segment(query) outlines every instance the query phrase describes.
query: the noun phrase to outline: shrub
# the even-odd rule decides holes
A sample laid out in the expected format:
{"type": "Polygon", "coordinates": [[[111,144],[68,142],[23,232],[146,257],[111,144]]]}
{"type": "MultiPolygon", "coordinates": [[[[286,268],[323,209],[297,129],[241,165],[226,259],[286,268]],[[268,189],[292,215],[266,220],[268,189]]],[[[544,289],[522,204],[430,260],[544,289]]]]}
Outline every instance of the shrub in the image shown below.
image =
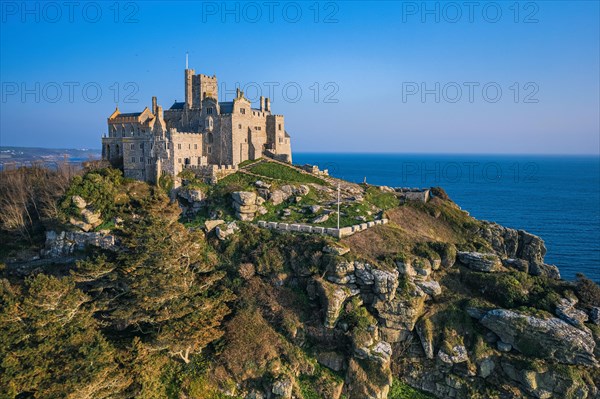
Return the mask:
{"type": "Polygon", "coordinates": [[[388,399],[433,399],[434,397],[428,394],[411,387],[405,383],[398,380],[394,378],[390,391],[388,395],[388,399]]]}
{"type": "Polygon", "coordinates": [[[593,281],[586,277],[584,274],[578,273],[577,278],[576,293],[582,303],[587,306],[600,306],[600,286],[593,281]]]}

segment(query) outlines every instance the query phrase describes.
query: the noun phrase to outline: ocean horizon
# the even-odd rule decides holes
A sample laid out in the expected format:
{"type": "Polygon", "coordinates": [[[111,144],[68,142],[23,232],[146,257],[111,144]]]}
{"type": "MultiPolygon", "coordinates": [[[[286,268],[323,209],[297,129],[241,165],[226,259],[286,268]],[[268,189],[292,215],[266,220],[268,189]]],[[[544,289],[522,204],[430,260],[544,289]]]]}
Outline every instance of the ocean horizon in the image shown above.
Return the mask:
{"type": "Polygon", "coordinates": [[[328,170],[332,176],[359,183],[365,181],[371,184],[398,187],[442,187],[459,206],[476,218],[498,223],[507,227],[525,230],[544,239],[547,249],[546,262],[558,266],[564,279],[573,280],[579,272],[600,283],[600,155],[520,155],[478,154],[403,154],[381,153],[295,153],[292,161],[296,164],[312,164],[328,170]]]}

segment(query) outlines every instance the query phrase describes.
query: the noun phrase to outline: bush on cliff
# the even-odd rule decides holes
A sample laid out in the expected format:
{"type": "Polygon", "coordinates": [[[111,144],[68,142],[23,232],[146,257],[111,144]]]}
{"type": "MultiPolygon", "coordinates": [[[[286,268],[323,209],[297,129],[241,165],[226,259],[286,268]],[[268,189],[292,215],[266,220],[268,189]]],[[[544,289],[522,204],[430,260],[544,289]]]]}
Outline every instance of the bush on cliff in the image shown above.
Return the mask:
{"type": "Polygon", "coordinates": [[[584,274],[578,273],[577,276],[577,281],[576,285],[577,289],[576,293],[583,305],[588,306],[600,306],[600,286],[593,281],[586,277],[584,274]]]}

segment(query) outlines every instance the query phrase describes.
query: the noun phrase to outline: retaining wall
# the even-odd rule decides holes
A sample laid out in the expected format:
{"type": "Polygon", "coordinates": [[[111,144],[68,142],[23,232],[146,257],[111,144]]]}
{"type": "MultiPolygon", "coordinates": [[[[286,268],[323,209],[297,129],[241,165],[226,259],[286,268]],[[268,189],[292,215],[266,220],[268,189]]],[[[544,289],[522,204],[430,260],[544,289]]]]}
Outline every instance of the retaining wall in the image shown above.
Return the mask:
{"type": "Polygon", "coordinates": [[[319,234],[326,234],[338,238],[342,238],[378,225],[383,225],[388,223],[388,219],[382,219],[340,228],[328,228],[320,226],[316,226],[305,224],[288,223],[257,221],[258,226],[274,230],[296,232],[319,234]]]}

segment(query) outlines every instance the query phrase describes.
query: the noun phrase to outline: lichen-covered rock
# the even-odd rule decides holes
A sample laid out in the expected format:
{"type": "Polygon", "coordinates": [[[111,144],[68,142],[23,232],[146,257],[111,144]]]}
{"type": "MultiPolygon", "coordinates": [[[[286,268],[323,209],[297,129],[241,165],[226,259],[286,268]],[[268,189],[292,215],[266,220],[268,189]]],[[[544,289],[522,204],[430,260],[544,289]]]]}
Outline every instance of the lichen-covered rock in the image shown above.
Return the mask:
{"type": "Polygon", "coordinates": [[[319,278],[315,279],[317,291],[321,301],[322,305],[325,310],[325,316],[324,325],[329,328],[334,328],[340,315],[341,310],[346,299],[358,293],[359,292],[352,292],[352,290],[346,287],[331,283],[325,280],[319,278]]]}
{"type": "Polygon", "coordinates": [[[218,220],[206,220],[205,223],[205,228],[206,232],[209,232],[216,228],[218,226],[225,223],[225,221],[220,219],[216,219],[218,220]]]}
{"type": "Polygon", "coordinates": [[[322,215],[321,215],[312,220],[311,223],[318,224],[326,222],[329,219],[329,215],[325,214],[324,214],[322,215]]]}
{"type": "Polygon", "coordinates": [[[182,198],[191,203],[202,203],[205,198],[204,192],[202,190],[190,187],[182,187],[178,190],[177,195],[182,198]]]}
{"type": "Polygon", "coordinates": [[[88,209],[83,209],[82,211],[81,209],[81,214],[84,219],[85,222],[89,224],[93,227],[97,227],[98,226],[102,223],[101,214],[97,212],[94,212],[88,209]]]}
{"type": "Polygon", "coordinates": [[[568,364],[578,364],[588,366],[597,366],[598,363],[594,355],[595,342],[591,334],[575,327],[557,318],[544,319],[515,311],[502,309],[495,309],[487,312],[480,322],[499,336],[502,342],[512,345],[515,349],[528,356],[553,360],[568,364]]]}
{"type": "Polygon", "coordinates": [[[440,285],[437,281],[433,280],[428,280],[430,281],[415,281],[415,284],[420,288],[428,295],[433,298],[438,296],[442,294],[442,289],[440,285]]]}
{"type": "Polygon", "coordinates": [[[327,280],[328,280],[337,284],[353,284],[356,282],[356,278],[354,274],[355,269],[354,262],[348,261],[339,261],[334,264],[331,273],[327,275],[327,280]]]}
{"type": "Polygon", "coordinates": [[[322,365],[334,371],[338,372],[344,369],[345,365],[345,356],[337,352],[330,351],[328,352],[322,352],[318,353],[317,357],[317,361],[322,365]]]}
{"type": "Polygon", "coordinates": [[[220,225],[215,228],[215,231],[217,236],[220,240],[224,240],[235,233],[235,232],[239,230],[236,223],[232,222],[228,224],[224,226],[225,225],[220,225]]]}
{"type": "Polygon", "coordinates": [[[45,248],[41,250],[40,256],[47,258],[52,258],[70,255],[76,250],[82,250],[89,245],[98,247],[109,250],[114,250],[116,241],[114,236],[105,231],[97,232],[65,232],[57,233],[54,231],[47,231],[46,234],[45,248]]]}
{"type": "Polygon", "coordinates": [[[502,262],[503,266],[517,270],[525,273],[529,273],[529,262],[525,260],[521,259],[514,259],[510,258],[508,259],[503,259],[502,262]]]}
{"type": "Polygon", "coordinates": [[[236,217],[244,221],[249,221],[253,220],[258,209],[257,202],[257,197],[256,193],[252,192],[238,191],[231,194],[233,201],[233,205],[236,211],[236,217]]]}
{"type": "Polygon", "coordinates": [[[384,300],[389,301],[393,300],[396,294],[396,290],[399,284],[398,277],[399,274],[397,270],[389,271],[385,271],[377,269],[372,269],[373,281],[373,292],[378,295],[380,299],[384,300]]]}
{"type": "Polygon", "coordinates": [[[561,319],[571,324],[576,327],[581,328],[585,328],[584,324],[588,319],[587,313],[582,310],[575,308],[577,301],[567,299],[562,297],[556,305],[555,314],[561,319]]]}
{"type": "Polygon", "coordinates": [[[419,338],[426,357],[428,359],[434,359],[434,352],[433,335],[425,326],[425,322],[426,321],[422,320],[416,324],[416,331],[419,338]]]}
{"type": "Polygon", "coordinates": [[[469,268],[475,271],[484,272],[494,272],[500,270],[502,266],[500,259],[497,255],[489,253],[467,252],[458,252],[458,258],[460,262],[469,268]]]}
{"type": "Polygon", "coordinates": [[[323,248],[323,252],[333,254],[339,256],[340,256],[344,255],[350,251],[350,248],[347,247],[340,244],[329,244],[331,245],[327,245],[323,248]]]}
{"type": "Polygon", "coordinates": [[[354,272],[357,279],[357,283],[360,285],[370,285],[374,284],[375,278],[371,270],[371,266],[369,264],[358,261],[355,261],[354,264],[355,272],[354,272]]]}
{"type": "Polygon", "coordinates": [[[367,360],[363,360],[351,359],[349,364],[345,382],[345,388],[348,399],[387,399],[392,382],[392,375],[388,365],[383,364],[367,360]]]}
{"type": "MultiPolygon", "coordinates": [[[[380,324],[386,328],[401,331],[412,332],[419,317],[422,315],[426,296],[422,291],[413,291],[414,295],[398,295],[391,301],[382,300],[377,297],[372,306],[380,320],[380,324]]],[[[396,341],[386,338],[389,341],[394,342],[396,341]]],[[[400,337],[405,334],[399,334],[400,337]]]]}
{"type": "Polygon", "coordinates": [[[429,278],[433,270],[433,268],[430,260],[422,257],[418,257],[412,260],[412,266],[415,272],[414,278],[419,280],[423,280],[429,278]]]}
{"type": "Polygon", "coordinates": [[[582,399],[591,398],[596,398],[599,390],[592,384],[588,385],[579,375],[579,371],[573,366],[565,366],[559,367],[544,365],[539,365],[534,369],[525,367],[521,364],[514,364],[504,360],[501,364],[502,371],[509,379],[515,382],[521,387],[530,395],[539,399],[570,398],[578,398],[582,399]]]}
{"type": "Polygon", "coordinates": [[[293,385],[291,380],[288,376],[275,382],[272,387],[272,393],[278,397],[283,398],[292,398],[293,385]]]}
{"type": "Polygon", "coordinates": [[[451,364],[455,364],[467,362],[469,359],[467,351],[464,345],[455,345],[452,349],[452,353],[448,353],[443,349],[438,350],[438,357],[443,363],[451,365],[451,364]]]}
{"type": "Polygon", "coordinates": [[[494,361],[491,357],[487,357],[483,359],[477,364],[478,375],[482,378],[486,378],[491,375],[494,370],[496,365],[494,361]]]}
{"type": "Polygon", "coordinates": [[[80,209],[83,209],[87,207],[87,203],[81,196],[75,195],[70,198],[75,206],[80,209]]]}
{"type": "Polygon", "coordinates": [[[69,223],[74,226],[77,227],[85,232],[88,232],[93,229],[93,226],[92,225],[85,222],[71,217],[69,220],[69,223]]]}

